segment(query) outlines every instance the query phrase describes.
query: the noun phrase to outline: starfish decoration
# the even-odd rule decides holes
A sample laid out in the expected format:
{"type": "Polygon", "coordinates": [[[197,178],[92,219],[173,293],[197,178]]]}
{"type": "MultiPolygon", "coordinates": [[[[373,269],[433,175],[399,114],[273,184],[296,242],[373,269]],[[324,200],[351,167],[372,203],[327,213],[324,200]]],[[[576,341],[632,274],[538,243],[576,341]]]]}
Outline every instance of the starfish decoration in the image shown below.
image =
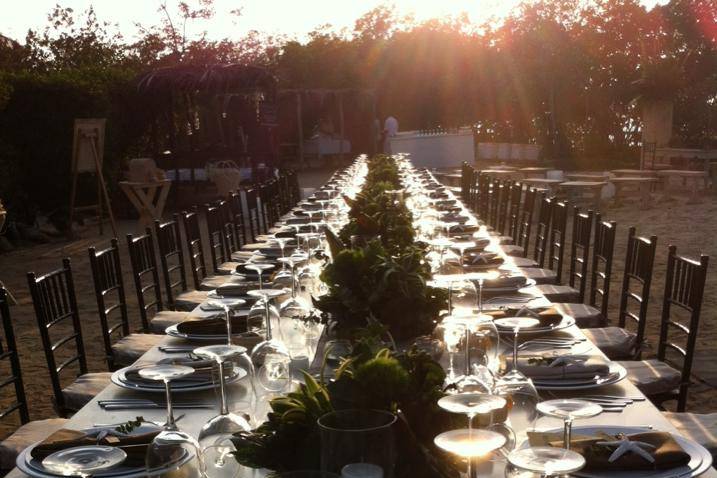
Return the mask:
{"type": "Polygon", "coordinates": [[[650,463],[654,463],[656,458],[649,452],[657,447],[648,443],[637,441],[630,441],[626,435],[621,435],[618,440],[597,442],[597,445],[600,445],[610,447],[616,447],[615,451],[610,456],[608,460],[611,464],[627,453],[631,452],[641,457],[650,463]]]}

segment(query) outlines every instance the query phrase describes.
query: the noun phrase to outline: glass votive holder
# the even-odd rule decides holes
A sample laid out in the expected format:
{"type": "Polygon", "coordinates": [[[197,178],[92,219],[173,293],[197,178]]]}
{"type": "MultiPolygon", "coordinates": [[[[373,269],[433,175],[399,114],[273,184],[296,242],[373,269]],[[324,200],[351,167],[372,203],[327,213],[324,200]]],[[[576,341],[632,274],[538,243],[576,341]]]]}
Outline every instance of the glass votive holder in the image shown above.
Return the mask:
{"type": "Polygon", "coordinates": [[[386,411],[349,409],[329,413],[318,419],[321,442],[321,470],[341,474],[347,478],[393,478],[395,460],[394,425],[397,419],[395,415],[386,411]],[[373,467],[360,466],[367,463],[373,467]]]}

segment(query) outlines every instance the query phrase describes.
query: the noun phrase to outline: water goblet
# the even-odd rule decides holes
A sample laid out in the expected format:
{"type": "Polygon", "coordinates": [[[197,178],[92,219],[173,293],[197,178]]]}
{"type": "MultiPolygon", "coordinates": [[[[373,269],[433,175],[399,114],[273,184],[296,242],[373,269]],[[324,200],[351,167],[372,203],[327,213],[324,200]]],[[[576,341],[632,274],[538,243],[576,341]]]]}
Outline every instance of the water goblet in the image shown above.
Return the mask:
{"type": "Polygon", "coordinates": [[[84,478],[89,477],[98,472],[102,472],[110,469],[120,464],[126,459],[127,455],[121,448],[109,446],[93,445],[87,446],[78,446],[60,450],[51,454],[42,460],[42,467],[53,473],[64,476],[79,476],[84,478]]]}
{"type": "Polygon", "coordinates": [[[180,378],[187,376],[195,372],[194,368],[180,365],[163,364],[140,369],[139,374],[144,379],[162,381],[165,386],[165,390],[167,409],[167,417],[162,431],[154,438],[147,451],[146,464],[148,471],[164,468],[169,464],[174,464],[174,468],[179,468],[183,458],[189,453],[194,453],[198,461],[199,466],[198,471],[199,476],[205,477],[203,460],[199,443],[195,438],[179,429],[176,424],[173,413],[171,389],[171,381],[180,378]]]}
{"type": "Polygon", "coordinates": [[[564,420],[564,433],[563,437],[565,450],[570,450],[572,426],[574,419],[589,418],[598,415],[603,411],[602,407],[598,404],[589,401],[577,399],[555,399],[541,402],[537,405],[537,409],[545,415],[564,420]]]}
{"type": "MultiPolygon", "coordinates": [[[[274,338],[272,331],[272,322],[269,309],[269,300],[285,294],[284,290],[270,289],[264,289],[260,290],[251,290],[246,293],[253,297],[263,297],[265,300],[265,325],[266,335],[265,340],[256,345],[251,352],[251,360],[256,370],[263,365],[265,356],[269,353],[280,353],[288,356],[288,349],[281,339],[274,338]]],[[[281,321],[277,319],[278,335],[281,338],[281,321]]]]}

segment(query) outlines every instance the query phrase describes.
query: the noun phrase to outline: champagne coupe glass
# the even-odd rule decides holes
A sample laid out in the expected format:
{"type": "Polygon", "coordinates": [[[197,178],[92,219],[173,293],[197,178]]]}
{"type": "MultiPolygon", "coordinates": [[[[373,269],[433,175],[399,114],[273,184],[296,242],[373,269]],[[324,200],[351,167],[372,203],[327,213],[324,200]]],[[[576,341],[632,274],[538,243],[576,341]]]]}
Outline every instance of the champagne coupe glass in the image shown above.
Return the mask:
{"type": "Polygon", "coordinates": [[[562,478],[582,469],[586,462],[584,456],[569,450],[552,447],[530,447],[512,451],[507,457],[508,463],[505,472],[505,478],[562,478]]]}
{"type": "MultiPolygon", "coordinates": [[[[239,360],[243,362],[240,366],[250,377],[249,383],[251,383],[253,365],[246,355],[246,348],[233,345],[211,345],[198,348],[193,351],[195,355],[206,359],[213,360],[218,364],[220,383],[220,413],[208,421],[202,428],[199,434],[198,439],[204,454],[204,460],[208,470],[216,468],[211,474],[215,476],[217,471],[228,471],[235,472],[238,468],[238,463],[229,456],[236,450],[231,440],[234,433],[251,430],[251,426],[245,417],[229,412],[227,403],[225,369],[225,363],[239,360]]],[[[253,389],[247,392],[253,393],[253,389]]]]}
{"type": "Polygon", "coordinates": [[[598,415],[603,411],[602,407],[598,404],[584,400],[576,399],[555,399],[542,402],[537,405],[537,409],[545,415],[564,420],[564,448],[569,451],[571,440],[572,424],[575,419],[588,418],[598,415]]]}
{"type": "Polygon", "coordinates": [[[190,435],[179,430],[175,422],[173,411],[170,381],[190,375],[196,371],[191,367],[177,365],[163,364],[140,369],[139,374],[142,378],[164,382],[167,407],[167,418],[163,430],[154,438],[147,451],[146,464],[148,471],[163,468],[172,463],[178,468],[187,454],[192,453],[196,456],[199,466],[198,472],[200,477],[206,477],[204,470],[204,465],[200,447],[198,441],[190,435]]]}
{"type": "Polygon", "coordinates": [[[53,473],[64,476],[79,476],[84,478],[92,476],[94,473],[106,471],[120,464],[126,459],[127,455],[122,449],[118,447],[96,445],[78,446],[56,451],[42,460],[42,467],[53,473]]]}
{"type": "Polygon", "coordinates": [[[478,471],[476,465],[475,460],[503,447],[506,441],[505,436],[494,431],[479,429],[459,429],[442,433],[434,438],[435,445],[444,450],[467,460],[467,474],[468,478],[478,478],[478,471]]]}
{"type": "MultiPolygon", "coordinates": [[[[254,347],[251,353],[251,361],[256,369],[262,366],[266,355],[270,353],[278,353],[288,355],[288,349],[281,339],[273,338],[272,329],[272,322],[269,310],[269,301],[273,298],[284,295],[285,291],[274,289],[263,289],[261,290],[251,290],[246,293],[253,297],[263,297],[265,300],[266,339],[254,347]]],[[[277,324],[279,337],[281,337],[281,322],[277,319],[277,324]]]]}
{"type": "Polygon", "coordinates": [[[465,414],[468,419],[468,429],[473,429],[473,418],[478,414],[490,414],[506,406],[506,400],[500,396],[483,393],[472,393],[460,393],[452,395],[448,395],[438,400],[439,407],[451,413],[456,413],[465,414]]]}

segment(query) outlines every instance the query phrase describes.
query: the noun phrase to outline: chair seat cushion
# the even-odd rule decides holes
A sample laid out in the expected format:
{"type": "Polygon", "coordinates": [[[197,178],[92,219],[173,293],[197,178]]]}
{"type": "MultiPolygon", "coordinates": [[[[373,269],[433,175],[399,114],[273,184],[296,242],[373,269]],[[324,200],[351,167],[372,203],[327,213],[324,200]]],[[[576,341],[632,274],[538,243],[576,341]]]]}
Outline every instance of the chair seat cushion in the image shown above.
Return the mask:
{"type": "Polygon", "coordinates": [[[620,361],[619,363],[627,369],[627,378],[644,394],[648,396],[671,392],[681,384],[681,373],[669,365],[656,359],[649,359],[640,361],[620,361]]]}
{"type": "Polygon", "coordinates": [[[207,300],[208,291],[189,290],[185,292],[180,293],[175,299],[175,307],[180,310],[191,311],[203,302],[207,300]]]}
{"type": "Polygon", "coordinates": [[[623,359],[628,359],[632,357],[636,343],[636,334],[632,333],[621,327],[602,327],[583,330],[584,335],[608,357],[612,360],[623,359]]]}
{"type": "Polygon", "coordinates": [[[686,413],[664,412],[664,415],[682,436],[691,439],[705,447],[711,453],[713,457],[717,456],[717,413],[704,414],[686,413]]]}
{"type": "Polygon", "coordinates": [[[150,320],[150,331],[155,334],[165,334],[166,328],[172,325],[175,325],[188,319],[190,313],[182,311],[160,311],[150,320]]]}
{"type": "Polygon", "coordinates": [[[550,302],[565,302],[567,303],[580,301],[580,295],[579,291],[572,287],[565,285],[543,284],[537,286],[534,288],[547,298],[550,302]]]}
{"type": "Polygon", "coordinates": [[[580,303],[554,303],[553,305],[563,314],[574,318],[579,328],[589,328],[602,327],[605,325],[605,321],[600,310],[592,306],[580,303]]]}
{"type": "Polygon", "coordinates": [[[7,438],[0,443],[0,470],[12,470],[15,466],[17,456],[27,447],[45,439],[51,434],[67,425],[69,419],[59,418],[53,418],[49,419],[39,420],[29,422],[21,426],[7,438]]]}
{"type": "MultiPolygon", "coordinates": [[[[202,280],[200,287],[200,291],[209,291],[214,290],[223,285],[232,279],[232,276],[228,275],[217,275],[209,276],[202,280]]],[[[233,270],[236,270],[236,266],[235,266],[233,270]]],[[[240,263],[233,263],[237,265],[240,263]]]]}
{"type": "Polygon", "coordinates": [[[98,373],[88,373],[80,376],[72,383],[62,390],[66,408],[70,410],[77,411],[85,405],[111,383],[110,380],[111,372],[100,372],[98,373]]]}
{"type": "Polygon", "coordinates": [[[557,274],[553,271],[549,269],[539,268],[530,268],[520,269],[521,273],[526,276],[526,278],[535,280],[537,284],[553,284],[557,282],[557,274]]]}
{"type": "Polygon", "coordinates": [[[255,243],[252,243],[244,244],[241,248],[242,251],[249,251],[254,252],[259,250],[259,249],[268,247],[270,245],[266,242],[259,242],[255,243]]]}
{"type": "Polygon", "coordinates": [[[513,263],[516,267],[521,268],[535,268],[539,266],[536,261],[532,259],[524,257],[515,256],[510,254],[509,253],[510,257],[509,261],[513,263]]]}
{"type": "Polygon", "coordinates": [[[160,335],[154,334],[146,334],[137,333],[127,335],[112,345],[112,349],[114,357],[114,364],[121,366],[127,366],[132,364],[153,347],[160,344],[164,338],[160,335]]]}
{"type": "Polygon", "coordinates": [[[513,244],[506,244],[501,247],[505,253],[507,255],[516,257],[525,255],[524,254],[524,248],[521,246],[513,244]]]}

